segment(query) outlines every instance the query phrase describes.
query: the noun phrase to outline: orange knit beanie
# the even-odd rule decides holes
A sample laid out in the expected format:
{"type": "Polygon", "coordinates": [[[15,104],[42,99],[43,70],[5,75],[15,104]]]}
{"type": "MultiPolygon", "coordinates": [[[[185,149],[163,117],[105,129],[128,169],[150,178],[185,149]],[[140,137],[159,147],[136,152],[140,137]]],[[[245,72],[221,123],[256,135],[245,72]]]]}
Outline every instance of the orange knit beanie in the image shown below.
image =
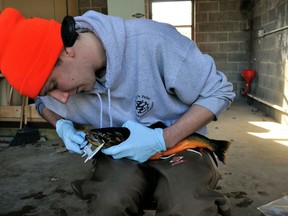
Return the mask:
{"type": "Polygon", "coordinates": [[[37,96],[44,85],[53,69],[60,54],[63,44],[61,38],[61,25],[54,20],[48,20],[40,18],[25,18],[18,10],[11,8],[5,8],[0,15],[0,70],[13,88],[20,92],[21,95],[27,96],[33,98],[37,96]]]}

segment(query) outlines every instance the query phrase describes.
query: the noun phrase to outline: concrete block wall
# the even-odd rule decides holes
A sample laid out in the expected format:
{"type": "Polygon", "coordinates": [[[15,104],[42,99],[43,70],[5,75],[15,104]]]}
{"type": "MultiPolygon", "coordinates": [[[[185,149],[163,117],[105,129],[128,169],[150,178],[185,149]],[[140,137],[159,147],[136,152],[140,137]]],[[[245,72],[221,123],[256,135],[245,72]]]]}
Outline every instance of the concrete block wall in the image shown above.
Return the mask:
{"type": "Polygon", "coordinates": [[[196,36],[195,41],[203,53],[211,55],[214,59],[216,63],[217,69],[225,73],[229,81],[233,82],[234,90],[237,95],[237,99],[241,99],[240,91],[244,88],[244,81],[241,75],[242,70],[250,68],[249,62],[251,45],[250,35],[251,29],[250,15],[249,8],[243,4],[241,0],[196,0],[196,36]]]}
{"type": "Polygon", "coordinates": [[[264,109],[269,115],[274,117],[278,121],[288,125],[288,0],[255,0],[253,10],[253,23],[252,42],[253,46],[251,60],[252,66],[257,72],[256,78],[253,82],[253,88],[251,93],[260,99],[264,101],[264,103],[258,105],[262,110],[264,109]],[[275,109],[270,106],[279,107],[280,112],[276,109],[275,109]],[[257,35],[262,32],[265,31],[263,36],[257,35]]]}

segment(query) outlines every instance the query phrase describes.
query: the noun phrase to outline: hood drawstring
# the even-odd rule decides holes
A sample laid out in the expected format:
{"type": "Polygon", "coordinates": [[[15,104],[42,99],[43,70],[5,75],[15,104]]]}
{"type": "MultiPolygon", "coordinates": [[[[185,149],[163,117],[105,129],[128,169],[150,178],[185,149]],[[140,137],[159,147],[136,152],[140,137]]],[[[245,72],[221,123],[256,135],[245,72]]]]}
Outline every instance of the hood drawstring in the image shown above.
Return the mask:
{"type": "Polygon", "coordinates": [[[110,89],[108,89],[108,111],[109,115],[110,127],[114,126],[113,125],[112,117],[111,108],[111,100],[110,93],[110,89]]]}
{"type": "Polygon", "coordinates": [[[100,104],[100,128],[102,128],[103,118],[102,120],[103,114],[103,106],[102,99],[99,93],[96,93],[98,97],[100,104]]]}
{"type": "MultiPolygon", "coordinates": [[[[110,127],[114,126],[113,125],[112,117],[111,106],[111,102],[110,89],[108,89],[108,111],[109,119],[110,127]]],[[[100,105],[100,128],[104,127],[103,126],[103,104],[101,96],[99,93],[96,93],[98,97],[100,105]]]]}

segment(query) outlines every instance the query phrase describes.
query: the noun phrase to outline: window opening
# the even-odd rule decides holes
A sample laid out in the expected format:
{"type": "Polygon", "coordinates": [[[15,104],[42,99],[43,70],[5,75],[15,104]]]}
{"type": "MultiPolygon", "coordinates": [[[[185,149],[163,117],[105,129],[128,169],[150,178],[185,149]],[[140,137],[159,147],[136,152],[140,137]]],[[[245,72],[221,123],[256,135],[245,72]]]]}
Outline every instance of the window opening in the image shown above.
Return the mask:
{"type": "Polygon", "coordinates": [[[151,11],[150,18],[156,21],[161,22],[168,23],[172,25],[182,34],[191,39],[195,38],[194,37],[194,30],[193,26],[194,18],[193,13],[194,15],[194,10],[193,1],[189,0],[190,1],[172,1],[162,0],[164,1],[158,0],[151,0],[151,11]]]}

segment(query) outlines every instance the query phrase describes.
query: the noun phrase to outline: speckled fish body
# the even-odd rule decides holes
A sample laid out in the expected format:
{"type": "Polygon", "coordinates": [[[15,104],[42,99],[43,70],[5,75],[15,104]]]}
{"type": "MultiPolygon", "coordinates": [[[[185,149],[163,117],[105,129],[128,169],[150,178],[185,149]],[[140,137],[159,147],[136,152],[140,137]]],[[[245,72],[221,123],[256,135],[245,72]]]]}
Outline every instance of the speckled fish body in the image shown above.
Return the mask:
{"type": "Polygon", "coordinates": [[[107,148],[112,146],[115,145],[119,144],[125,140],[129,137],[130,133],[129,129],[122,127],[112,127],[110,128],[106,128],[92,129],[88,132],[86,136],[86,140],[90,143],[95,146],[100,146],[103,142],[104,144],[103,148],[107,148]]]}
{"type": "MultiPolygon", "coordinates": [[[[230,145],[230,142],[225,140],[220,140],[210,139],[203,135],[196,133],[191,134],[191,135],[177,143],[176,145],[171,148],[167,149],[166,151],[160,152],[151,157],[150,160],[154,160],[159,159],[162,157],[168,156],[184,150],[191,149],[208,149],[216,154],[216,155],[221,162],[225,163],[225,154],[228,149],[230,145]]],[[[104,143],[103,148],[107,148],[121,143],[129,137],[130,133],[129,129],[122,127],[113,127],[109,128],[91,129],[86,136],[86,140],[94,146],[98,146],[104,143]]]]}

